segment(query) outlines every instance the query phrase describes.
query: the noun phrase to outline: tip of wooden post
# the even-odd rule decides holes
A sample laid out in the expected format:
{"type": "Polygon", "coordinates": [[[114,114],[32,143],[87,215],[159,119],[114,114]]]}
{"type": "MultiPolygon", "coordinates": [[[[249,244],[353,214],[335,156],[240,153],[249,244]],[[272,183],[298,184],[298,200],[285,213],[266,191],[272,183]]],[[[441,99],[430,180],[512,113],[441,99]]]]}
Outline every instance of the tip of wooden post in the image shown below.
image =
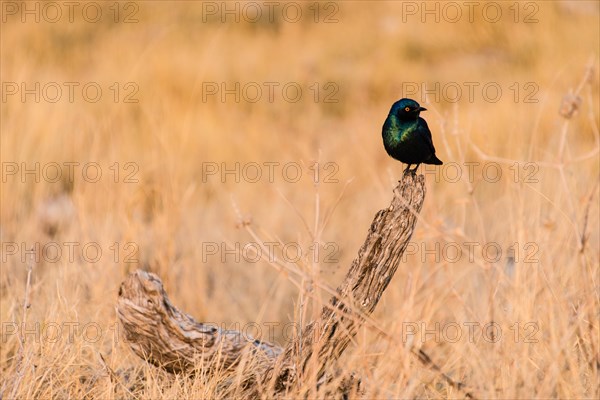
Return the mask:
{"type": "MultiPolygon", "coordinates": [[[[425,178],[423,174],[418,174],[414,171],[405,171],[399,183],[395,188],[393,192],[395,197],[404,199],[403,203],[422,203],[425,193],[425,178]]],[[[416,208],[420,209],[420,205],[416,208]]]]}
{"type": "Polygon", "coordinates": [[[424,184],[425,180],[425,178],[423,174],[417,174],[416,172],[412,171],[405,171],[403,174],[402,178],[398,181],[399,185],[399,187],[402,187],[408,185],[424,184]]]}
{"type": "Polygon", "coordinates": [[[403,173],[402,179],[398,182],[401,182],[407,180],[416,180],[420,178],[424,178],[425,177],[421,174],[417,174],[416,171],[412,170],[405,170],[403,173]]]}

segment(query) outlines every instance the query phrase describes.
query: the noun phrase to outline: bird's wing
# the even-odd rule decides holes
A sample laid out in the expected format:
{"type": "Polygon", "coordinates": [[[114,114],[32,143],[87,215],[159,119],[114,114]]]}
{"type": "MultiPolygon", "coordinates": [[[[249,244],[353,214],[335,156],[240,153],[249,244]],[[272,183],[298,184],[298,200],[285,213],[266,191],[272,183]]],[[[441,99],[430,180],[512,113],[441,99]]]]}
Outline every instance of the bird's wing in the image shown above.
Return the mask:
{"type": "Polygon", "coordinates": [[[433,154],[435,154],[435,148],[433,144],[431,132],[428,127],[427,123],[423,118],[419,117],[419,121],[418,128],[419,134],[423,136],[422,137],[426,139],[427,144],[429,145],[431,149],[433,154]]]}

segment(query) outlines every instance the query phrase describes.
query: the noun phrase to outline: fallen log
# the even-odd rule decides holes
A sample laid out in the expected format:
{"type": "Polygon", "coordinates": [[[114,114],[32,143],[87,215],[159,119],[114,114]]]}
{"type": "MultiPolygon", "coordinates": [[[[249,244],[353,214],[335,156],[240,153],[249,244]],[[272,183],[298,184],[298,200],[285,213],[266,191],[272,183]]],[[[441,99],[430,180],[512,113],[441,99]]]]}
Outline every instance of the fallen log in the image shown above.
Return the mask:
{"type": "MultiPolygon", "coordinates": [[[[252,368],[245,368],[252,375],[244,378],[248,393],[273,395],[284,394],[309,376],[315,378],[321,384],[332,379],[329,371],[335,370],[335,363],[355,335],[365,317],[372,313],[397,269],[412,234],[425,197],[425,181],[423,176],[408,171],[396,187],[390,206],[376,213],[365,241],[344,280],[323,310],[319,319],[307,325],[298,340],[290,342],[285,348],[243,336],[240,332],[224,330],[198,322],[172,305],[159,278],[154,274],[139,270],[131,274],[121,285],[116,309],[128,342],[135,353],[149,362],[172,373],[190,372],[196,370],[210,371],[219,368],[232,368],[242,360],[252,359],[252,368]]],[[[345,392],[358,383],[352,376],[343,381],[341,390],[345,392]]]]}

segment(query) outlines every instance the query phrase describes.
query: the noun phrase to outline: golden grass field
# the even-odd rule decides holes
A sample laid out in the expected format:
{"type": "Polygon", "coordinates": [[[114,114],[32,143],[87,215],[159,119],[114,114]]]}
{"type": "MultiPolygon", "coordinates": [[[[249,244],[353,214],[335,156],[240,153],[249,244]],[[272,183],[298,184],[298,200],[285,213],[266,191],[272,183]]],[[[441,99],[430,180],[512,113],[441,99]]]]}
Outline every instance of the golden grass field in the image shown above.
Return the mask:
{"type": "MultiPolygon", "coordinates": [[[[365,399],[465,397],[409,352],[411,347],[424,349],[449,377],[464,383],[478,398],[599,398],[600,343],[599,96],[600,5],[597,1],[478,2],[470,21],[466,2],[456,2],[463,15],[457,22],[446,3],[427,2],[441,13],[421,15],[422,2],[382,1],[299,2],[275,7],[271,22],[264,2],[256,2],[264,12],[259,21],[247,3],[142,1],[134,3],[99,2],[99,21],[93,22],[97,8],[76,2],[71,19],[66,4],[28,2],[32,14],[23,13],[24,2],[2,2],[1,54],[1,156],[2,160],[0,313],[2,322],[0,398],[153,398],[219,398],[218,377],[171,376],[134,356],[121,333],[114,308],[120,283],[138,267],[159,274],[174,305],[198,319],[285,345],[292,329],[313,319],[328,296],[303,281],[298,288],[278,266],[307,272],[316,286],[339,284],[362,243],[376,211],[387,206],[404,166],[385,154],[380,129],[392,103],[407,94],[429,109],[425,114],[443,167],[421,166],[429,191],[404,261],[372,316],[386,337],[365,326],[342,357],[342,368],[361,374],[365,399]],[[569,119],[559,112],[565,94],[581,99],[569,119]],[[257,261],[253,252],[259,242],[277,243],[257,261]],[[502,17],[491,23],[499,3],[502,17]],[[293,22],[298,5],[303,15],[293,22]]],[[[307,385],[289,397],[322,398],[307,385]]]]}

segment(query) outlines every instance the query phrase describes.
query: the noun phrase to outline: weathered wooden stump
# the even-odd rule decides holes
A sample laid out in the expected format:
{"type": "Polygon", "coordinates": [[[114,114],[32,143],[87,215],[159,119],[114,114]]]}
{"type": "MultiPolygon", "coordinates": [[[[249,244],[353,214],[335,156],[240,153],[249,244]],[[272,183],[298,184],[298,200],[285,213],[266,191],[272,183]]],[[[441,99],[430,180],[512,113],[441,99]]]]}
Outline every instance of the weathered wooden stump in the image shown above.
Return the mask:
{"type": "MultiPolygon", "coordinates": [[[[248,376],[245,380],[251,394],[266,393],[267,397],[285,393],[311,373],[321,384],[331,379],[326,372],[346,348],[367,315],[371,314],[400,264],[401,257],[411,237],[425,197],[425,181],[423,176],[410,172],[405,174],[394,191],[394,196],[389,207],[378,212],[372,223],[366,239],[337,292],[323,309],[319,320],[311,322],[302,332],[301,337],[284,348],[249,338],[236,331],[228,331],[197,322],[190,316],[180,311],[171,304],[160,280],[156,275],[139,270],[131,274],[120,286],[117,312],[131,347],[136,354],[156,366],[174,373],[234,367],[243,359],[253,358],[252,376],[248,376]]],[[[357,383],[350,376],[342,382],[344,392],[357,383]]]]}

